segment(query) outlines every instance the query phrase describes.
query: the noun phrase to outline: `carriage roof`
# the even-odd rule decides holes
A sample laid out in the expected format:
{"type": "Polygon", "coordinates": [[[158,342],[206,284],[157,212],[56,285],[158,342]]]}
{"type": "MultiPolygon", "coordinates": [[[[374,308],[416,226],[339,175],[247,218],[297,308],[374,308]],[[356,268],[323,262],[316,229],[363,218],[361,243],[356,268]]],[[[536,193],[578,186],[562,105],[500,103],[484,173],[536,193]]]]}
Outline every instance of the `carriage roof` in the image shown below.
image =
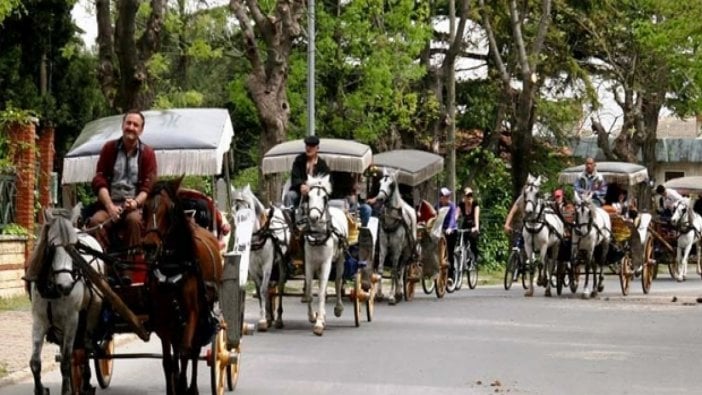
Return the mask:
{"type": "Polygon", "coordinates": [[[690,193],[698,194],[702,193],[702,176],[688,176],[686,177],[674,178],[664,183],[664,187],[673,189],[682,194],[692,194],[690,193]]]}
{"type": "Polygon", "coordinates": [[[398,150],[388,151],[375,155],[374,160],[374,165],[380,167],[397,170],[396,177],[398,182],[404,184],[414,187],[438,174],[443,170],[444,164],[444,160],[441,156],[425,151],[409,149],[402,149],[398,150]]]}
{"type": "MultiPolygon", "coordinates": [[[[648,181],[649,180],[647,168],[641,165],[625,162],[598,162],[596,165],[596,171],[602,175],[606,182],[611,183],[616,183],[629,186],[648,181]]],[[[580,174],[586,169],[584,164],[565,169],[559,173],[558,182],[565,184],[570,184],[575,182],[580,174]]]]}
{"type": "MultiPolygon", "coordinates": [[[[319,156],[325,160],[331,171],[336,171],[354,173],[362,173],[370,166],[373,156],[371,148],[367,145],[352,140],[348,140],[329,138],[321,138],[319,146],[319,156]]],[[[263,158],[261,166],[263,174],[269,174],[286,172],[290,170],[296,156],[305,152],[305,145],[302,139],[283,142],[277,145],[266,152],[263,158]]]]}
{"type": "MultiPolygon", "coordinates": [[[[155,149],[159,176],[192,175],[213,175],[220,174],[223,164],[223,155],[229,151],[234,133],[229,113],[226,109],[208,108],[187,108],[183,109],[144,111],[145,120],[144,131],[140,139],[155,149]]],[[[86,125],[65,157],[63,167],[63,184],[91,181],[94,175],[97,162],[102,146],[108,141],[119,138],[122,134],[121,126],[123,115],[115,115],[90,122],[86,125]]]]}

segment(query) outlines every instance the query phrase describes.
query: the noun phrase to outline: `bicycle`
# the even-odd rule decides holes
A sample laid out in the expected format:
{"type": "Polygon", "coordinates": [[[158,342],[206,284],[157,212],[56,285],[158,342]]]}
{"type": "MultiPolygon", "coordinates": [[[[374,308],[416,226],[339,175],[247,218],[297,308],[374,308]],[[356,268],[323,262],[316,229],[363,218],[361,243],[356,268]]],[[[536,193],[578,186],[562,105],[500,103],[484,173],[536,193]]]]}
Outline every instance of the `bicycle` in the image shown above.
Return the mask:
{"type": "Polygon", "coordinates": [[[462,288],[463,278],[466,277],[470,289],[475,289],[478,281],[478,266],[474,255],[471,249],[470,241],[465,234],[471,231],[468,229],[457,229],[457,243],[454,252],[454,263],[453,284],[446,288],[449,293],[462,288]]]}
{"type": "Polygon", "coordinates": [[[520,232],[516,232],[516,234],[507,263],[505,267],[504,284],[505,291],[511,289],[512,283],[517,281],[521,275],[522,285],[524,289],[528,289],[526,260],[524,259],[523,246],[523,239],[520,232]]]}

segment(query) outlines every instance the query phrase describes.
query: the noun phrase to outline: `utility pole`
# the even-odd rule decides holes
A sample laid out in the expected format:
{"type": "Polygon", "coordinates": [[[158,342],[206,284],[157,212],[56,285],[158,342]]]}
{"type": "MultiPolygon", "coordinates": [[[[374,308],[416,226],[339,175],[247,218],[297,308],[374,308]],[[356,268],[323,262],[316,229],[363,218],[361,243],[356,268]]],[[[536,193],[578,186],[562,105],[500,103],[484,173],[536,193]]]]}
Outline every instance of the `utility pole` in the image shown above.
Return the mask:
{"type": "MultiPolygon", "coordinates": [[[[448,164],[449,171],[448,178],[448,187],[453,191],[453,201],[456,201],[456,196],[460,196],[456,191],[456,147],[455,134],[456,130],[455,125],[456,121],[455,90],[455,57],[447,69],[445,82],[447,86],[448,133],[448,155],[449,153],[448,164]]],[[[449,13],[450,43],[453,43],[456,35],[456,23],[455,0],[449,0],[449,13]]]]}
{"type": "Polygon", "coordinates": [[[311,136],[315,135],[315,48],[315,38],[316,34],[315,27],[315,0],[308,0],[308,51],[307,49],[308,61],[307,88],[307,108],[308,112],[307,127],[307,134],[311,136]]]}

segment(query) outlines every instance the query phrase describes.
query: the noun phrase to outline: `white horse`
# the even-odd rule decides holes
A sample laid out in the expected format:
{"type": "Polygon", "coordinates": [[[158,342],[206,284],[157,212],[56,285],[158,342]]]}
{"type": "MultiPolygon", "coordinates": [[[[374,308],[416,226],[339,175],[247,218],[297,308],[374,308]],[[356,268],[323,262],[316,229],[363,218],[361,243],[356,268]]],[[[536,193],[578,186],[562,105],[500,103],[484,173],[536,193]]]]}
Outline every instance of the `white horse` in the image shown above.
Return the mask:
{"type": "MultiPolygon", "coordinates": [[[[83,276],[66,250],[66,247],[73,247],[79,242],[97,251],[103,250],[95,238],[74,228],[73,224],[78,217],[81,205],[79,203],[72,211],[57,209],[44,211],[45,223],[31,261],[31,265],[41,265],[39,277],[31,285],[32,315],[32,355],[29,363],[34,379],[34,393],[48,395],[50,391],[41,384],[41,351],[45,338],[60,345],[62,385],[61,393],[65,395],[95,392],[90,385],[90,368],[83,349],[77,347],[74,355],[74,344],[83,344],[84,339],[91,339],[93,330],[97,325],[102,305],[102,297],[86,284],[83,276]],[[73,382],[72,371],[72,363],[81,369],[82,383],[73,382]],[[79,326],[79,315],[85,311],[85,323],[79,326]],[[78,333],[81,327],[83,331],[78,333]]],[[[83,255],[84,259],[99,273],[104,274],[103,262],[95,257],[83,255]]]]}
{"type": "MultiPolygon", "coordinates": [[[[692,209],[691,203],[689,198],[683,198],[675,203],[674,210],[671,220],[671,224],[675,227],[679,234],[677,242],[677,256],[676,260],[677,266],[675,278],[678,282],[685,280],[687,273],[688,258],[693,245],[697,244],[697,254],[700,255],[700,242],[702,233],[702,217],[692,209]]],[[[697,263],[697,273],[700,274],[700,261],[698,258],[697,263]]]]}
{"type": "Polygon", "coordinates": [[[598,293],[602,291],[604,287],[603,267],[606,263],[610,240],[612,236],[610,216],[605,210],[595,205],[592,201],[592,195],[588,193],[581,196],[575,192],[574,196],[575,204],[575,222],[572,234],[572,259],[577,263],[580,258],[584,260],[586,271],[585,287],[582,294],[583,298],[596,297],[598,293]],[[588,284],[590,268],[593,272],[593,287],[591,293],[588,284]],[[594,259],[593,255],[597,246],[601,246],[601,253],[599,259],[594,259]]]}
{"type": "Polygon", "coordinates": [[[281,208],[272,207],[268,210],[254,194],[249,185],[239,190],[233,189],[234,213],[245,208],[253,210],[255,214],[251,244],[249,268],[249,275],[254,281],[259,300],[260,314],[258,325],[258,331],[266,331],[273,320],[272,298],[269,293],[269,287],[274,265],[277,264],[279,269],[278,290],[279,299],[275,325],[278,329],[283,327],[282,314],[282,299],[285,281],[285,261],[291,239],[291,232],[281,208]]]}
{"type": "Polygon", "coordinates": [[[332,191],[329,175],[315,177],[308,174],[307,184],[309,188],[306,212],[308,224],[304,232],[305,284],[305,295],[308,305],[308,320],[314,324],[313,331],[316,335],[322,336],[325,325],[325,309],[326,289],[333,261],[336,265],[335,269],[336,273],[335,285],[336,295],[335,316],[340,317],[343,311],[342,296],[342,279],[344,268],[346,241],[348,237],[348,224],[346,215],[342,209],[328,206],[328,202],[332,191]],[[319,301],[318,310],[315,315],[312,306],[312,283],[315,273],[319,280],[319,288],[318,297],[319,301]]]}
{"type": "MultiPolygon", "coordinates": [[[[392,266],[391,273],[391,284],[389,300],[389,304],[393,305],[401,300],[403,296],[403,268],[415,251],[417,236],[417,216],[413,207],[404,201],[401,197],[396,179],[395,172],[389,174],[385,174],[381,180],[377,199],[383,201],[383,210],[380,217],[379,256],[378,271],[382,276],[386,257],[389,255],[392,266]]],[[[383,298],[382,281],[378,285],[378,298],[383,298]]]]}
{"type": "Polygon", "coordinates": [[[540,195],[541,177],[533,177],[530,173],[522,195],[524,206],[524,223],[522,234],[524,241],[524,247],[527,259],[527,266],[531,268],[532,274],[530,284],[525,296],[533,296],[536,279],[545,286],[545,296],[551,296],[551,284],[550,280],[554,265],[558,258],[560,244],[565,234],[563,221],[553,209],[547,205],[540,195]],[[538,272],[534,276],[534,269],[533,265],[538,262],[538,272]],[[537,250],[539,254],[538,261],[534,263],[534,257],[537,250]],[[547,254],[550,250],[551,254],[547,261],[547,254]]]}

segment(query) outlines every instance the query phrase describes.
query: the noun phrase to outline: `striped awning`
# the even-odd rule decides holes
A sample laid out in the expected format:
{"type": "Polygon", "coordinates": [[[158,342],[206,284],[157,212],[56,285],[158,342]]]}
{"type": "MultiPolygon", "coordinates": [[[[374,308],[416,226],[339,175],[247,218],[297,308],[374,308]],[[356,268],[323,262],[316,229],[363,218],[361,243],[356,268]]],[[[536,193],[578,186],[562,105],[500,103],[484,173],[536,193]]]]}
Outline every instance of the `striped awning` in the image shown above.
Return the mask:
{"type": "Polygon", "coordinates": [[[399,150],[388,151],[375,155],[373,162],[374,166],[387,169],[397,170],[396,177],[399,183],[411,186],[416,186],[443,171],[444,163],[444,158],[438,155],[425,151],[409,149],[401,149],[399,150]]]}
{"type": "MultiPolygon", "coordinates": [[[[143,112],[145,119],[144,131],[141,137],[142,141],[155,149],[159,176],[196,175],[216,175],[221,173],[224,154],[229,151],[234,134],[232,123],[227,109],[205,108],[190,108],[149,111],[143,112]]],[[[65,157],[63,163],[62,183],[67,184],[91,181],[95,173],[97,162],[102,146],[108,141],[119,138],[122,134],[121,126],[123,115],[116,115],[92,121],[86,125],[65,157]]]]}
{"type": "MultiPolygon", "coordinates": [[[[321,138],[319,146],[319,155],[327,164],[331,171],[347,172],[352,173],[362,173],[370,166],[373,156],[371,148],[367,145],[352,140],[348,140],[328,138],[321,138]]],[[[290,171],[295,158],[300,154],[305,152],[305,147],[304,140],[299,139],[284,142],[275,146],[266,152],[261,163],[262,173],[267,174],[281,173],[290,171]]]]}
{"type": "MultiPolygon", "coordinates": [[[[597,172],[602,175],[607,183],[616,183],[624,185],[635,185],[641,182],[645,182],[649,180],[647,168],[641,165],[625,162],[596,162],[596,168],[597,172]]],[[[565,169],[559,173],[558,182],[562,184],[571,184],[575,182],[579,176],[585,169],[585,164],[565,169]]]]}

